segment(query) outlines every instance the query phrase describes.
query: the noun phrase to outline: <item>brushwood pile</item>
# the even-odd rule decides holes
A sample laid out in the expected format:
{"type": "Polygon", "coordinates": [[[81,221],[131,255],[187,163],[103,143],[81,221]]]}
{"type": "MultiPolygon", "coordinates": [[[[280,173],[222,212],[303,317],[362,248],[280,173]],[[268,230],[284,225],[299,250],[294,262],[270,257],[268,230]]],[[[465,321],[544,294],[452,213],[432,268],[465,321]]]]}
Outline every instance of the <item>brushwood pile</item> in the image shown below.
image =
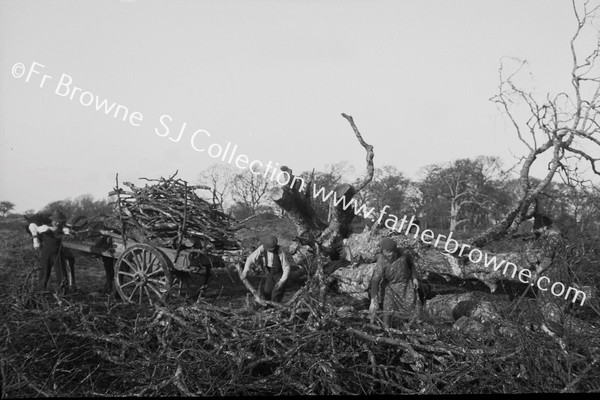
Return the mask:
{"type": "Polygon", "coordinates": [[[199,197],[196,190],[211,190],[207,187],[200,185],[189,185],[184,180],[171,178],[147,179],[150,183],[141,188],[129,182],[123,183],[129,190],[117,187],[108,194],[115,197],[115,211],[117,215],[107,219],[104,225],[114,231],[140,242],[173,249],[182,248],[197,248],[207,251],[223,251],[238,250],[240,246],[234,238],[234,234],[240,227],[236,220],[219,210],[218,206],[199,197]]]}

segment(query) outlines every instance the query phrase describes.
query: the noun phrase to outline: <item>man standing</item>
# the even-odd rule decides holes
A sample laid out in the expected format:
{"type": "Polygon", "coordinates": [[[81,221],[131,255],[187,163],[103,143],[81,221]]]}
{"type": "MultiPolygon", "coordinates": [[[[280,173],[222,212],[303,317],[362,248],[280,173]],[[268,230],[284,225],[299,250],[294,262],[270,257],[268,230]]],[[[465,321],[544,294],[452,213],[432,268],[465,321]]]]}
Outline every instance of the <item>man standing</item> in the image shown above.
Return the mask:
{"type": "Polygon", "coordinates": [[[416,303],[418,300],[416,293],[418,286],[418,277],[414,260],[411,254],[398,249],[395,241],[390,238],[384,238],[381,243],[382,250],[376,265],[371,282],[371,288],[370,292],[371,300],[371,304],[369,310],[371,314],[371,319],[374,320],[374,314],[378,310],[380,293],[383,295],[383,320],[384,324],[389,325],[393,316],[405,319],[410,319],[413,314],[416,303]]]}
{"type": "Polygon", "coordinates": [[[248,286],[247,279],[248,274],[253,266],[259,265],[266,275],[260,283],[262,298],[276,302],[281,302],[283,298],[287,279],[288,279],[290,268],[289,262],[285,253],[278,244],[277,238],[271,234],[261,239],[261,245],[252,253],[248,257],[246,261],[245,266],[239,278],[248,286]]]}
{"type": "Polygon", "coordinates": [[[38,226],[34,223],[29,224],[29,229],[33,237],[33,245],[35,249],[41,249],[41,269],[39,279],[39,290],[46,290],[50,276],[52,267],[56,265],[56,276],[59,283],[59,288],[66,288],[67,284],[70,286],[74,285],[72,270],[68,269],[66,254],[62,246],[62,239],[64,235],[69,235],[70,231],[65,225],[67,218],[65,214],[59,210],[55,210],[51,217],[52,224],[38,226]]]}

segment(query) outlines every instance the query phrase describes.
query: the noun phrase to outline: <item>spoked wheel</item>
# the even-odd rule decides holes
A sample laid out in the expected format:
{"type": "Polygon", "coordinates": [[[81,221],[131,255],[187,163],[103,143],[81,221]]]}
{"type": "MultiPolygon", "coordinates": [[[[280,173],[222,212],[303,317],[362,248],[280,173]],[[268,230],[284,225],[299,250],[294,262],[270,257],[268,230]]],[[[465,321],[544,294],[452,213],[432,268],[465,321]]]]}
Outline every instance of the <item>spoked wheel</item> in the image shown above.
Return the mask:
{"type": "Polygon", "coordinates": [[[115,271],[115,285],[119,294],[124,301],[141,304],[146,303],[152,304],[164,300],[171,285],[171,279],[169,269],[170,261],[164,253],[157,249],[149,245],[143,244],[134,244],[126,249],[117,260],[115,271]]]}

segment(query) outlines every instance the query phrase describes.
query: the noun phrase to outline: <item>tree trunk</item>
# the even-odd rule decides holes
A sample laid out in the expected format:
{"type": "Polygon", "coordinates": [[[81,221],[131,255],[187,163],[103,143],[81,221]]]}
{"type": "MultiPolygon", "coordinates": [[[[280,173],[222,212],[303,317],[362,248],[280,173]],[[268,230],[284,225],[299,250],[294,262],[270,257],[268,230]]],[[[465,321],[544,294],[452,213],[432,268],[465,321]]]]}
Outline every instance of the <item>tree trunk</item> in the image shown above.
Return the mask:
{"type": "Polygon", "coordinates": [[[347,238],[351,232],[351,224],[354,217],[354,207],[350,206],[345,209],[343,208],[343,204],[349,205],[356,193],[356,189],[350,184],[345,183],[337,186],[334,191],[336,200],[337,199],[345,198],[337,206],[333,206],[330,221],[328,226],[321,234],[318,239],[324,248],[331,249],[332,247],[341,243],[343,239],[347,238]]]}
{"type": "MultiPolygon", "coordinates": [[[[298,234],[296,244],[292,248],[292,255],[295,263],[301,263],[308,258],[334,254],[336,249],[346,237],[353,256],[353,266],[345,268],[341,268],[333,274],[342,290],[365,295],[366,283],[370,280],[374,264],[380,251],[380,240],[391,233],[387,228],[379,229],[375,226],[359,234],[350,235],[355,208],[350,203],[359,191],[369,183],[373,175],[373,147],[364,143],[350,116],[343,115],[352,126],[359,141],[367,151],[367,176],[356,188],[348,183],[338,185],[334,190],[337,205],[331,205],[329,225],[319,220],[312,206],[312,181],[304,186],[302,181],[294,177],[291,170],[285,166],[280,169],[290,175],[290,184],[274,189],[271,194],[273,201],[288,213],[296,226],[298,234]],[[315,254],[315,248],[319,249],[319,254],[315,254]]],[[[445,251],[445,242],[440,240],[436,247],[423,243],[412,234],[407,236],[403,234],[391,236],[398,242],[400,248],[411,248],[416,254],[419,272],[423,279],[433,274],[447,280],[455,279],[462,282],[473,281],[480,282],[493,292],[502,281],[518,282],[519,272],[531,264],[536,255],[513,253],[496,255],[498,262],[504,260],[513,266],[505,269],[505,264],[495,270],[484,266],[484,260],[474,263],[467,258],[468,250],[460,257],[451,254],[459,251],[445,251]]],[[[471,248],[484,246],[492,241],[516,229],[525,216],[529,214],[530,206],[534,201],[534,196],[530,196],[522,200],[500,223],[477,238],[470,244],[471,248]]],[[[457,218],[459,207],[453,207],[451,231],[458,225],[457,218]]],[[[488,258],[495,256],[488,253],[488,258]]]]}
{"type": "Polygon", "coordinates": [[[289,184],[274,189],[271,193],[271,199],[288,213],[295,225],[298,233],[296,251],[301,247],[306,249],[306,245],[311,249],[316,243],[322,254],[332,254],[342,241],[350,235],[352,222],[355,215],[354,208],[350,203],[355,195],[372,180],[374,172],[373,159],[374,155],[373,147],[364,141],[351,116],[342,113],[343,118],[348,120],[359,142],[365,149],[367,153],[367,174],[357,187],[344,183],[334,188],[335,198],[340,201],[332,208],[329,224],[319,220],[312,206],[312,181],[307,184],[293,175],[292,170],[287,167],[281,167],[282,171],[288,173],[290,177],[289,184]],[[347,205],[345,210],[343,204],[347,205]]]}
{"type": "MultiPolygon", "coordinates": [[[[483,253],[487,253],[488,261],[495,257],[500,266],[495,270],[493,264],[486,268],[484,257],[479,263],[473,263],[467,256],[469,249],[459,258],[445,250],[446,242],[440,240],[437,246],[426,244],[412,234],[408,235],[400,234],[389,236],[390,231],[384,228],[375,232],[369,230],[350,236],[347,243],[352,252],[354,265],[345,268],[341,268],[334,272],[333,276],[338,282],[338,289],[342,292],[352,294],[356,297],[364,297],[365,281],[369,281],[373,271],[373,266],[380,251],[380,243],[383,237],[392,237],[400,248],[412,250],[415,257],[420,278],[437,277],[459,285],[471,282],[471,286],[477,286],[484,291],[486,287],[491,292],[495,292],[499,286],[506,283],[519,286],[524,285],[518,278],[519,272],[527,268],[538,260],[539,255],[537,251],[518,251],[507,253],[491,253],[479,250],[483,253]]],[[[456,245],[452,241],[448,245],[448,250],[453,250],[456,245]]],[[[459,249],[463,243],[457,241],[459,249]]]]}
{"type": "Polygon", "coordinates": [[[312,201],[310,189],[312,182],[303,185],[302,181],[294,176],[292,170],[284,166],[280,169],[289,174],[292,186],[287,185],[274,188],[271,192],[271,199],[287,213],[294,223],[296,227],[298,236],[304,238],[316,237],[326,226],[323,222],[319,220],[312,206],[312,201]]]}
{"type": "Polygon", "coordinates": [[[450,216],[450,225],[449,229],[451,232],[455,231],[457,226],[458,212],[459,211],[455,203],[453,202],[451,203],[450,216]]]}

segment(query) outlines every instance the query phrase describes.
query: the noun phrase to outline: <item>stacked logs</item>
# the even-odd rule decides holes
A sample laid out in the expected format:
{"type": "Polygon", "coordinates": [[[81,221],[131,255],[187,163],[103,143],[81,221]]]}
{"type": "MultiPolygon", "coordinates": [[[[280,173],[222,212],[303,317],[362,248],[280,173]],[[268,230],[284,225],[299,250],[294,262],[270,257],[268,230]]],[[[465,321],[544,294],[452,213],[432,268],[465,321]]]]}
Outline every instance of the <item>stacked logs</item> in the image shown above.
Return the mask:
{"type": "Polygon", "coordinates": [[[112,228],[121,227],[120,231],[127,238],[140,242],[173,249],[196,248],[207,250],[239,250],[239,244],[233,237],[233,233],[240,228],[235,220],[218,210],[218,205],[212,204],[201,198],[194,192],[198,190],[210,190],[210,188],[200,185],[193,186],[181,179],[177,179],[173,177],[154,179],[140,178],[152,183],[140,188],[129,182],[122,183],[130,189],[125,190],[118,185],[108,195],[116,197],[115,206],[119,221],[111,221],[112,228]]]}

